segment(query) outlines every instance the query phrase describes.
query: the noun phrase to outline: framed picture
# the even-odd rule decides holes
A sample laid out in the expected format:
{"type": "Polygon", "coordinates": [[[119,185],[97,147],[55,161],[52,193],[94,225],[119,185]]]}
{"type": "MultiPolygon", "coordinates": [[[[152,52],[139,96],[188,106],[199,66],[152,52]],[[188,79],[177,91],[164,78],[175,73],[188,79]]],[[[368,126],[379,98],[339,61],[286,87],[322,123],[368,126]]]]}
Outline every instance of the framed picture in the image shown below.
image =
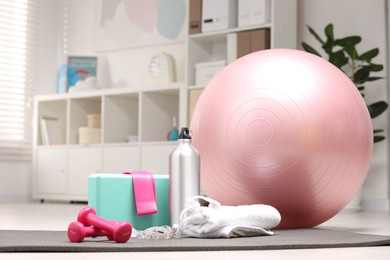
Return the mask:
{"type": "Polygon", "coordinates": [[[67,89],[69,92],[69,89],[75,86],[78,81],[87,79],[89,77],[96,77],[97,65],[97,57],[72,56],[68,57],[67,80],[67,89]]]}

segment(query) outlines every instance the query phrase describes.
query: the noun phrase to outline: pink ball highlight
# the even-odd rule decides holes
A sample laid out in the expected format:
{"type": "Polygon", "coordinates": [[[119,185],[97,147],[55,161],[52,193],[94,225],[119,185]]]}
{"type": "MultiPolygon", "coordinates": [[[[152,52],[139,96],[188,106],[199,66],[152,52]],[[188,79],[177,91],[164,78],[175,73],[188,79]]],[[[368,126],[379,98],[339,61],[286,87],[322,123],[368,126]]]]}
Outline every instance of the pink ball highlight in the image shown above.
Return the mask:
{"type": "Polygon", "coordinates": [[[226,205],[266,204],[274,207],[280,211],[282,217],[281,224],[276,228],[289,228],[312,227],[320,224],[334,216],[350,202],[362,185],[367,175],[373,148],[373,133],[371,120],[364,100],[352,81],[339,69],[327,61],[317,56],[298,50],[272,49],[249,54],[228,65],[213,78],[204,90],[198,101],[192,116],[191,127],[193,134],[193,144],[201,154],[201,185],[206,194],[226,205]]]}

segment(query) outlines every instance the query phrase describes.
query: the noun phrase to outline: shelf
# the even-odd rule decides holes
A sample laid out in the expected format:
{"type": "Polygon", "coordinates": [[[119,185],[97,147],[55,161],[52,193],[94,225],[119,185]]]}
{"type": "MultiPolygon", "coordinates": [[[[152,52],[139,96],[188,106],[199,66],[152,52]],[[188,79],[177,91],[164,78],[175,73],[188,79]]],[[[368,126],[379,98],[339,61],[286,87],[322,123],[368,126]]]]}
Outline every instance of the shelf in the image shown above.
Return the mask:
{"type": "Polygon", "coordinates": [[[148,142],[142,142],[141,145],[146,146],[158,146],[173,145],[177,145],[178,142],[176,141],[150,141],[148,142]]]}
{"type": "Polygon", "coordinates": [[[140,144],[140,142],[119,142],[117,143],[106,143],[101,146],[104,148],[108,148],[125,147],[138,147],[140,144]]]}
{"type": "Polygon", "coordinates": [[[103,143],[125,143],[129,136],[139,136],[139,96],[138,92],[133,94],[115,95],[109,95],[105,96],[104,100],[104,113],[103,120],[104,132],[103,143]]]}
{"type": "Polygon", "coordinates": [[[137,87],[129,87],[107,88],[97,89],[84,91],[67,93],[55,94],[50,94],[38,95],[34,96],[35,100],[40,102],[47,101],[52,101],[70,99],[99,97],[107,95],[118,95],[135,94],[144,91],[151,92],[156,91],[177,90],[183,88],[186,84],[181,81],[179,82],[175,82],[167,84],[144,84],[137,87]]]}
{"type": "MultiPolygon", "coordinates": [[[[39,103],[37,107],[38,110],[37,127],[39,130],[38,142],[37,143],[39,146],[44,144],[42,136],[43,132],[41,121],[44,118],[49,118],[56,119],[59,125],[60,134],[63,138],[65,145],[67,142],[66,134],[67,118],[67,104],[66,100],[47,100],[39,103]]],[[[45,130],[50,132],[50,129],[45,130]]],[[[51,133],[46,133],[49,134],[51,133]]]]}
{"type": "Polygon", "coordinates": [[[148,92],[142,93],[141,98],[141,126],[142,130],[140,142],[160,141],[168,140],[167,139],[169,133],[172,129],[174,116],[178,122],[179,116],[179,90],[174,91],[148,92]]]}
{"type": "Polygon", "coordinates": [[[145,85],[142,86],[139,91],[144,92],[154,92],[154,91],[158,92],[163,91],[174,91],[182,88],[186,85],[185,84],[184,82],[174,82],[174,83],[158,85],[155,84],[145,85]]]}
{"type": "MultiPolygon", "coordinates": [[[[88,115],[93,114],[102,114],[101,96],[93,96],[91,97],[77,97],[70,100],[70,107],[69,138],[69,144],[79,144],[80,137],[79,132],[80,127],[88,127],[88,115]]],[[[101,141],[96,142],[100,143],[101,141]]]]}
{"type": "Polygon", "coordinates": [[[194,40],[201,42],[210,43],[220,42],[226,40],[226,36],[231,33],[234,33],[243,31],[254,30],[258,29],[271,28],[271,24],[267,22],[267,24],[260,25],[235,28],[224,30],[209,32],[194,34],[189,35],[189,39],[194,40]]]}
{"type": "Polygon", "coordinates": [[[203,85],[190,85],[192,86],[188,86],[188,90],[190,90],[203,89],[207,86],[203,85]]]}
{"type": "Polygon", "coordinates": [[[102,146],[102,144],[72,144],[68,145],[68,148],[101,148],[102,146]]]}

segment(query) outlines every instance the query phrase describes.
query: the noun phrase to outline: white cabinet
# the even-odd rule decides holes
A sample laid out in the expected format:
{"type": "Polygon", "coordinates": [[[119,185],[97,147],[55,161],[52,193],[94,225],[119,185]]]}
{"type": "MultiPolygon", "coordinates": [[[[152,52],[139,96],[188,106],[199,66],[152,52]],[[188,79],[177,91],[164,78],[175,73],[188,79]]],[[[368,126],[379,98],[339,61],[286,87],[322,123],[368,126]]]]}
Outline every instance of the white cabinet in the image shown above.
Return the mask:
{"type": "MultiPolygon", "coordinates": [[[[212,63],[223,61],[227,64],[238,56],[241,36],[258,37],[258,35],[266,35],[259,40],[251,41],[249,50],[260,48],[296,48],[297,40],[297,0],[271,0],[269,22],[201,33],[191,34],[171,42],[165,41],[161,44],[149,42],[144,46],[135,45],[119,50],[104,51],[97,54],[102,66],[101,70],[111,74],[101,76],[113,79],[102,89],[80,92],[37,96],[34,101],[34,151],[33,198],[38,199],[87,200],[87,183],[89,174],[97,172],[114,173],[138,170],[146,170],[156,174],[168,174],[168,157],[178,142],[166,140],[172,128],[173,117],[177,119],[178,127],[190,125],[190,115],[198,97],[206,84],[195,85],[197,64],[212,63]],[[150,84],[145,81],[148,64],[152,56],[161,52],[169,54],[175,59],[175,82],[167,84],[150,84]],[[56,119],[59,133],[63,138],[63,145],[57,146],[47,145],[42,142],[42,133],[39,120],[45,117],[56,119]],[[101,123],[98,137],[93,144],[84,145],[80,144],[80,128],[88,127],[88,115],[101,114],[101,123]],[[253,33],[258,31],[265,32],[261,34],[253,33]],[[251,44],[259,41],[261,45],[251,44]]],[[[188,7],[188,1],[184,1],[188,7]]]]}
{"type": "Polygon", "coordinates": [[[138,145],[109,146],[108,145],[103,148],[103,173],[120,173],[127,172],[136,171],[141,169],[140,164],[140,154],[138,145]]]}
{"type": "Polygon", "coordinates": [[[167,174],[169,171],[169,155],[173,150],[176,146],[176,141],[172,144],[155,144],[151,143],[151,144],[146,143],[141,145],[141,161],[142,169],[146,169],[150,172],[157,174],[167,174]]]}
{"type": "Polygon", "coordinates": [[[74,196],[75,200],[86,200],[87,198],[88,176],[93,173],[97,173],[102,172],[101,147],[70,147],[69,150],[69,165],[68,180],[69,186],[68,191],[70,195],[74,196]]]}
{"type": "Polygon", "coordinates": [[[47,195],[52,195],[56,196],[61,195],[65,195],[67,192],[67,150],[63,147],[57,148],[59,147],[53,148],[39,147],[36,151],[36,159],[37,159],[35,180],[36,184],[36,193],[47,195]]]}
{"type": "Polygon", "coordinates": [[[155,91],[135,91],[131,88],[108,89],[86,92],[39,96],[35,97],[34,106],[36,110],[34,121],[35,134],[34,147],[34,176],[33,199],[51,199],[77,201],[86,201],[88,197],[88,176],[93,173],[121,173],[127,171],[146,170],[155,174],[168,174],[168,159],[170,153],[176,145],[177,141],[168,141],[168,134],[172,127],[172,117],[179,118],[180,92],[184,87],[184,83],[176,83],[158,87],[155,91]],[[60,131],[64,137],[64,145],[48,145],[43,143],[41,138],[42,130],[40,126],[40,119],[49,117],[57,119],[60,131]],[[101,135],[97,142],[89,144],[79,144],[80,129],[89,126],[88,117],[92,115],[101,114],[100,131],[101,135]]]}

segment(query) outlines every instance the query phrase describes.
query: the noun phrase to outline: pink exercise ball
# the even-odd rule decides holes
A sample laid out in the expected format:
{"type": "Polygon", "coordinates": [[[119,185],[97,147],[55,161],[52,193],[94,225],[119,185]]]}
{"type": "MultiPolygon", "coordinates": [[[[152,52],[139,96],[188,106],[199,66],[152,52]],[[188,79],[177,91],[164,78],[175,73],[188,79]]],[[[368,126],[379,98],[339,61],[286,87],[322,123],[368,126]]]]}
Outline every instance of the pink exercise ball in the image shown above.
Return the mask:
{"type": "Polygon", "coordinates": [[[209,83],[201,95],[194,110],[191,125],[193,136],[193,143],[200,153],[201,159],[201,183],[204,193],[226,205],[268,204],[278,209],[282,216],[280,225],[276,228],[291,228],[312,227],[320,224],[334,216],[349,203],[362,185],[367,175],[373,149],[373,130],[367,107],[360,93],[350,79],[331,63],[317,56],[298,50],[272,49],[249,54],[233,62],[220,71],[209,83]]]}

